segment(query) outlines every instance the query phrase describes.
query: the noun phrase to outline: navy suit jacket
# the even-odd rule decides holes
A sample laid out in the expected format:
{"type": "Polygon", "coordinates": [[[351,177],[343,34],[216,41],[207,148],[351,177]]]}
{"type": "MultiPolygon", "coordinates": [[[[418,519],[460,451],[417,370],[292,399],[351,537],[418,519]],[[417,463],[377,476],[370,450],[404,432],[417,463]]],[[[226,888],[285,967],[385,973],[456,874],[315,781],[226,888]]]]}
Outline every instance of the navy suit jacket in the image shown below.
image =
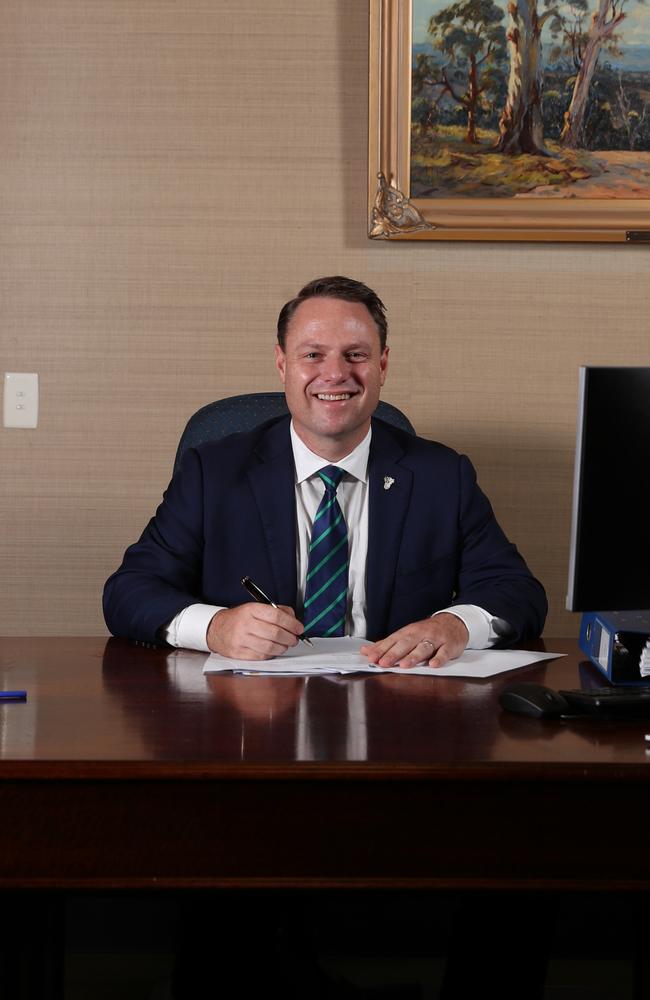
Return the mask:
{"type": "MultiPolygon", "coordinates": [[[[205,603],[231,607],[250,600],[240,581],[247,574],[278,603],[295,607],[297,590],[294,467],[288,417],[282,417],[243,434],[238,434],[188,450],[157,511],[137,543],[128,548],[121,566],[108,580],[104,592],[104,614],[112,634],[148,641],[159,639],[159,630],[191,603],[205,603]]],[[[540,635],[546,613],[545,593],[498,525],[488,501],[479,488],[470,460],[443,445],[412,436],[374,418],[369,463],[369,538],[366,582],[368,639],[377,640],[452,603],[475,604],[510,623],[516,633],[511,640],[540,635]],[[384,488],[385,476],[395,480],[389,490],[384,488]]]]}

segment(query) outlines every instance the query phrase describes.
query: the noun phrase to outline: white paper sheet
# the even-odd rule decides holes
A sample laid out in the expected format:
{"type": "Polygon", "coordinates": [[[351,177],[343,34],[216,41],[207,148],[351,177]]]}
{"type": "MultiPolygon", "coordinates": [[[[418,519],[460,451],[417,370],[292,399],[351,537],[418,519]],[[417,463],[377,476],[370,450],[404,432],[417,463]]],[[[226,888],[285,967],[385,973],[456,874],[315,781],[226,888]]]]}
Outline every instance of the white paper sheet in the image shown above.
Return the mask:
{"type": "Polygon", "coordinates": [[[251,674],[307,676],[316,674],[349,673],[363,672],[374,673],[386,672],[409,675],[423,675],[444,677],[487,678],[500,673],[524,667],[536,662],[566,655],[561,653],[528,651],[507,649],[467,650],[461,657],[438,669],[423,665],[410,668],[383,668],[370,664],[358,651],[368,640],[360,638],[345,637],[341,638],[312,638],[313,648],[302,642],[290,649],[281,657],[264,661],[250,661],[225,658],[213,652],[206,660],[203,673],[232,672],[251,674]]]}

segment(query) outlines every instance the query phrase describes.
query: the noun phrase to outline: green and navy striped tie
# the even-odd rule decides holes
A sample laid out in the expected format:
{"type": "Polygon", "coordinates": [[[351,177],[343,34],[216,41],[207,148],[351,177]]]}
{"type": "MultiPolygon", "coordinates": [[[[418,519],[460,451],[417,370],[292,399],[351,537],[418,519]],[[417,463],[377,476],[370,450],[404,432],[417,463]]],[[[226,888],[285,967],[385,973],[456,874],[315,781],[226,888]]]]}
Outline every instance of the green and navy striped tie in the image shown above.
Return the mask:
{"type": "Polygon", "coordinates": [[[344,473],[340,468],[330,465],[317,472],[325,486],[325,493],[317,511],[313,524],[306,582],[304,608],[305,636],[341,636],[345,634],[348,582],[348,537],[346,524],[336,496],[336,491],[344,473]]]}

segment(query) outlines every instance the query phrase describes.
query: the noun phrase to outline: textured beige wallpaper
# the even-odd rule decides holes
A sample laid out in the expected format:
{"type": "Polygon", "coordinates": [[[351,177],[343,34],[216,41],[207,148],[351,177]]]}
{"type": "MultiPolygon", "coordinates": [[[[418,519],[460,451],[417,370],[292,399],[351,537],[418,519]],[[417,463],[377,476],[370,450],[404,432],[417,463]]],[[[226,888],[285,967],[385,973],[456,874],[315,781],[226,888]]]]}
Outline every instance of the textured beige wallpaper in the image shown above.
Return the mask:
{"type": "Polygon", "coordinates": [[[319,274],[344,272],[373,284],[390,308],[391,370],[384,397],[408,411],[420,434],[441,439],[471,454],[500,518],[550,592],[551,612],[547,635],[574,634],[577,619],[563,611],[578,367],[582,363],[649,363],[647,249],[622,246],[407,244],[370,243],[366,238],[367,3],[356,0],[3,0],[0,11],[0,371],[38,371],[41,379],[41,412],[38,430],[0,430],[0,631],[4,634],[103,633],[100,600],[102,582],[149,518],[168,479],[177,440],[187,416],[209,400],[235,393],[276,388],[271,351],[277,310],[305,281],[319,274]]]}

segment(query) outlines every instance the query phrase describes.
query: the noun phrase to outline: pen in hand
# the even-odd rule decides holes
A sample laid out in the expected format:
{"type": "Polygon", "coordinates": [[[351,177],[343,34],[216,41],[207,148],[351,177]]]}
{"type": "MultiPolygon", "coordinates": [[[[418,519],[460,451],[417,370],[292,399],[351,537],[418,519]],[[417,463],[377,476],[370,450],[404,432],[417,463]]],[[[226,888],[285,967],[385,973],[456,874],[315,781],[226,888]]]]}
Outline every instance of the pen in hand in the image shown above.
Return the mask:
{"type": "MultiPolygon", "coordinates": [[[[248,576],[244,576],[241,580],[242,584],[249,594],[255,600],[260,603],[269,605],[277,609],[278,605],[273,602],[248,576]]],[[[313,645],[309,638],[302,636],[298,636],[298,639],[312,646],[313,645]]]]}

